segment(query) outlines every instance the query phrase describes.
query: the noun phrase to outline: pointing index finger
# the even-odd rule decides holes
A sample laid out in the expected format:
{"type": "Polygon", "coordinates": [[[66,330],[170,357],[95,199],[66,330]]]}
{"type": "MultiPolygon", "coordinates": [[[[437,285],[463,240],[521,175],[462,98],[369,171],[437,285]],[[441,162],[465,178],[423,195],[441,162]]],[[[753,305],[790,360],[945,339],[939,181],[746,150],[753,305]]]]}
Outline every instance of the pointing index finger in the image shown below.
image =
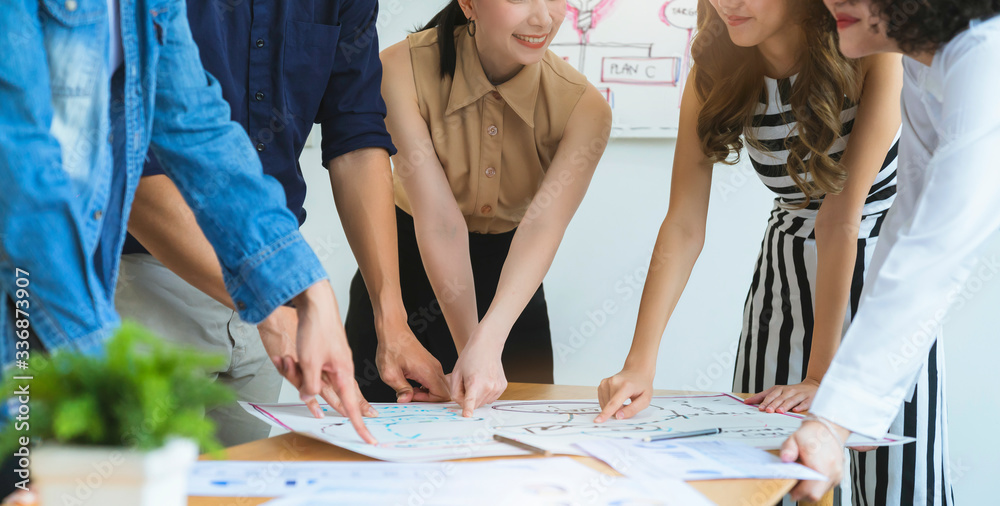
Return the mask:
{"type": "Polygon", "coordinates": [[[357,396],[353,388],[352,382],[352,378],[343,377],[339,377],[335,383],[337,392],[342,402],[343,408],[352,425],[361,438],[368,444],[377,444],[377,440],[372,435],[364,423],[357,396]]]}
{"type": "Polygon", "coordinates": [[[624,401],[628,398],[628,394],[624,393],[617,393],[612,396],[599,415],[595,418],[595,422],[602,423],[613,417],[616,412],[624,406],[624,401]]]}

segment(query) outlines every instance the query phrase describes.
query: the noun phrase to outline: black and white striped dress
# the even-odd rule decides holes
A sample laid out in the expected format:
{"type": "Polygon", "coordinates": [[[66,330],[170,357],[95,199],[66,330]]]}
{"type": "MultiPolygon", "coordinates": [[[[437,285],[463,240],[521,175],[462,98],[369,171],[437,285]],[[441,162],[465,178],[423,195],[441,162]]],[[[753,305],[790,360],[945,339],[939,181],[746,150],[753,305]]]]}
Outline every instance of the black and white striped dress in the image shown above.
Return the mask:
{"type": "MultiPolygon", "coordinates": [[[[747,299],[734,379],[734,391],[757,393],[774,385],[795,384],[804,380],[809,358],[814,316],[813,294],[816,288],[817,256],[814,227],[822,198],[814,199],[803,209],[796,208],[806,197],[785,170],[788,154],[784,141],[796,131],[796,124],[789,100],[794,79],[766,79],[766,91],[754,119],[754,131],[763,148],[746,147],[753,166],[763,183],[776,194],[775,204],[770,216],[747,299]]],[[[864,453],[851,452],[850,468],[852,480],[841,492],[845,504],[870,505],[941,505],[954,504],[948,470],[946,411],[944,401],[944,358],[939,339],[921,372],[913,398],[907,402],[891,428],[892,432],[918,438],[916,443],[864,453]]],[[[857,246],[857,260],[852,279],[849,307],[844,326],[845,330],[857,308],[865,276],[884,218],[896,195],[896,160],[899,134],[887,156],[865,202],[857,246]]],[[[841,115],[843,126],[842,135],[829,152],[836,160],[842,155],[851,133],[857,108],[856,104],[847,104],[841,115]]]]}

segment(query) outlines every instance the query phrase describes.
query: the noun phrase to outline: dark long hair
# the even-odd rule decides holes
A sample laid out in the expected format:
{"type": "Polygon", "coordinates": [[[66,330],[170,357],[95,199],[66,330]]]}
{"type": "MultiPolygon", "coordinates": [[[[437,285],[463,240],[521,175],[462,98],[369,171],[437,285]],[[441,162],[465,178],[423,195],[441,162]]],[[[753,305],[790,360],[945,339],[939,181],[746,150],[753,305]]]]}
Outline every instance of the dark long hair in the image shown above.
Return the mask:
{"type": "Polygon", "coordinates": [[[467,25],[469,21],[464,14],[458,0],[453,0],[427,23],[420,31],[436,28],[438,33],[438,43],[440,51],[440,65],[442,77],[453,77],[456,69],[457,59],[454,31],[456,27],[467,25]]]}

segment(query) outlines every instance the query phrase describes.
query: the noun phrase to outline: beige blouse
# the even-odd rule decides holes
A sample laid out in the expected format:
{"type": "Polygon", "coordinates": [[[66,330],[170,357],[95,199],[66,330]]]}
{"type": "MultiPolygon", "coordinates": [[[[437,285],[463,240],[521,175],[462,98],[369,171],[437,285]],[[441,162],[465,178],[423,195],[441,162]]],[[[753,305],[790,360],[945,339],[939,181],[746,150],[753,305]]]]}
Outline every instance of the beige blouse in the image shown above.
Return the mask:
{"type": "MultiPolygon", "coordinates": [[[[523,217],[557,151],[570,115],[586,89],[587,78],[549,50],[540,62],[523,68],[515,77],[500,85],[491,84],[482,67],[474,39],[461,27],[456,30],[457,67],[454,78],[441,77],[437,29],[426,30],[407,36],[420,112],[428,126],[434,148],[470,231],[478,233],[503,233],[514,229],[523,217]]],[[[412,215],[408,198],[398,176],[394,174],[395,204],[412,215]]]]}

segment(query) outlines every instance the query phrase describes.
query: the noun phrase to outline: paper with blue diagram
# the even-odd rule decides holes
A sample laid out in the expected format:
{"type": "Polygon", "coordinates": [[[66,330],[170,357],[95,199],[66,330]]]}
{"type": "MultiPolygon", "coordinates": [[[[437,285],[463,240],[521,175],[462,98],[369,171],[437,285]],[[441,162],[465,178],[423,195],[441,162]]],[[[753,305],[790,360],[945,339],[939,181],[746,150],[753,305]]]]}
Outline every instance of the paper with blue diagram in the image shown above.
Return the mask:
{"type": "Polygon", "coordinates": [[[270,506],[347,506],[394,505],[451,506],[482,505],[509,506],[547,506],[558,505],[575,506],[639,504],[651,506],[712,506],[711,502],[687,484],[675,479],[640,480],[602,473],[568,458],[546,459],[505,459],[474,462],[426,464],[408,464],[368,462],[307,463],[317,467],[340,467],[339,472],[331,472],[331,477],[316,487],[295,492],[266,504],[270,506]]]}
{"type": "MultiPolygon", "coordinates": [[[[479,457],[525,455],[529,452],[493,440],[493,434],[499,434],[558,454],[586,455],[576,444],[584,440],[637,439],[674,432],[713,428],[721,428],[721,434],[698,437],[700,441],[723,441],[738,442],[762,449],[775,449],[802,424],[799,416],[784,414],[762,413],[756,407],[744,405],[741,399],[728,394],[658,396],[652,399],[650,406],[631,419],[609,421],[599,424],[593,421],[600,410],[597,400],[547,400],[501,401],[477,409],[472,417],[463,418],[459,407],[453,403],[373,404],[380,416],[364,420],[379,444],[369,445],[362,442],[348,421],[325,405],[326,418],[315,420],[302,403],[280,404],[240,403],[248,412],[272,425],[309,436],[369,457],[392,462],[428,462],[479,457]]],[[[850,444],[878,446],[901,444],[913,440],[890,435],[878,441],[853,435],[850,444]]]]}

